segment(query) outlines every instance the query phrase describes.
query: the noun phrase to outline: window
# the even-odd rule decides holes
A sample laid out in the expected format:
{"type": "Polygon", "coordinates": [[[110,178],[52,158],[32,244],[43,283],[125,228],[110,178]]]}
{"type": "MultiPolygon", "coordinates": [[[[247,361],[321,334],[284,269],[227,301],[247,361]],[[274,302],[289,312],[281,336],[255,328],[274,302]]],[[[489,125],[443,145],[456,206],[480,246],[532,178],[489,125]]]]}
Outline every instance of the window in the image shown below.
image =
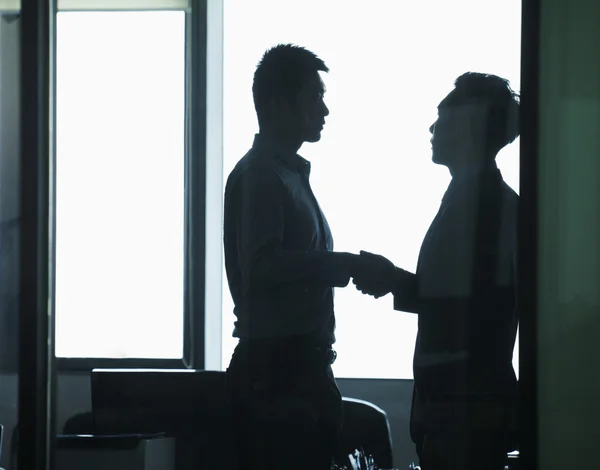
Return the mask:
{"type": "Polygon", "coordinates": [[[179,359],[183,357],[184,333],[185,99],[186,15],[184,11],[142,12],[60,12],[57,19],[57,80],[56,289],[56,356],[63,357],[108,358],[150,358],[179,359]]]}
{"type": "MultiPolygon", "coordinates": [[[[263,52],[274,44],[291,42],[307,47],[325,60],[332,72],[323,75],[327,88],[326,102],[330,110],[322,140],[316,144],[303,146],[300,153],[313,162],[312,187],[332,227],[337,250],[355,252],[363,249],[386,255],[398,266],[414,271],[422,239],[437,210],[450,178],[446,169],[431,163],[429,127],[436,117],[438,103],[453,87],[453,80],[465,71],[490,72],[509,79],[515,90],[520,87],[520,0],[492,0],[483,4],[476,0],[457,0],[450,2],[411,2],[409,6],[395,0],[360,2],[306,0],[294,3],[275,0],[229,0],[224,6],[224,178],[251,144],[257,125],[251,94],[252,74],[263,52]],[[364,186],[357,188],[356,181],[365,181],[364,186]]],[[[387,378],[412,378],[412,359],[417,325],[415,316],[393,311],[391,295],[379,300],[362,295],[351,286],[336,291],[337,343],[338,358],[333,368],[338,377],[387,378]]],[[[232,302],[224,276],[223,303],[223,368],[228,365],[236,340],[231,336],[234,320],[232,302]]],[[[504,149],[497,160],[506,182],[518,191],[519,153],[518,141],[504,149]]],[[[517,347],[514,358],[515,369],[518,364],[517,347]]]]}

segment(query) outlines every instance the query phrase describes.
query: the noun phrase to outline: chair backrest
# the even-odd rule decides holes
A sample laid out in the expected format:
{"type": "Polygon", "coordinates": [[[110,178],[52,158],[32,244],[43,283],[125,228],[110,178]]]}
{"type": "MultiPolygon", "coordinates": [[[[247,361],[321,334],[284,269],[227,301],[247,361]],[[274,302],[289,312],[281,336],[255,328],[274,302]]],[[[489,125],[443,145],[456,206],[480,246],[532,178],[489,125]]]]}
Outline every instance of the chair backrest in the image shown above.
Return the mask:
{"type": "Polygon", "coordinates": [[[381,468],[393,468],[393,457],[391,432],[386,412],[372,403],[362,400],[344,397],[343,401],[344,411],[344,422],[340,438],[339,448],[337,453],[336,460],[343,463],[347,463],[347,456],[358,449],[363,450],[365,454],[372,455],[376,465],[381,468]]]}
{"type": "Polygon", "coordinates": [[[165,432],[170,435],[195,434],[200,422],[220,422],[227,418],[229,413],[229,403],[227,397],[225,372],[219,371],[173,370],[108,370],[94,369],[91,375],[93,425],[97,433],[138,433],[165,432]]]}

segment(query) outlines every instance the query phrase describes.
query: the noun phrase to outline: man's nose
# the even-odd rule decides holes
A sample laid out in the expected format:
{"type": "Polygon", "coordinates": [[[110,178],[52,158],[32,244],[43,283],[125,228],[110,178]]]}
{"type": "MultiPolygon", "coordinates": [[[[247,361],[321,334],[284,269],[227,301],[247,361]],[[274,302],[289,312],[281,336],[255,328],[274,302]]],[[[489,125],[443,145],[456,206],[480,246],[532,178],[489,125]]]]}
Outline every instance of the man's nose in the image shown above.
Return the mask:
{"type": "Polygon", "coordinates": [[[328,116],[329,114],[329,110],[327,106],[323,103],[323,111],[324,117],[328,116]]]}
{"type": "Polygon", "coordinates": [[[434,123],[430,126],[429,131],[432,135],[434,133],[435,123],[434,123]]]}

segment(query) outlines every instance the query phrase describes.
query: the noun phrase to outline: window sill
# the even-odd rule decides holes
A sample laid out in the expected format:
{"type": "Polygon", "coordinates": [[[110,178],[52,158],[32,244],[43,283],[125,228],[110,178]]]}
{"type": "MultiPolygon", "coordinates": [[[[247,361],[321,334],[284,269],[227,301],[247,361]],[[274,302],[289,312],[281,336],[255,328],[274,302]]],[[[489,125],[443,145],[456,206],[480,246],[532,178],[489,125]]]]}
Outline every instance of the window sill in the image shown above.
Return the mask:
{"type": "Polygon", "coordinates": [[[189,365],[182,359],[163,359],[141,358],[125,358],[121,359],[115,358],[84,358],[56,357],[56,364],[57,371],[86,371],[90,372],[94,369],[188,369],[189,365]]]}

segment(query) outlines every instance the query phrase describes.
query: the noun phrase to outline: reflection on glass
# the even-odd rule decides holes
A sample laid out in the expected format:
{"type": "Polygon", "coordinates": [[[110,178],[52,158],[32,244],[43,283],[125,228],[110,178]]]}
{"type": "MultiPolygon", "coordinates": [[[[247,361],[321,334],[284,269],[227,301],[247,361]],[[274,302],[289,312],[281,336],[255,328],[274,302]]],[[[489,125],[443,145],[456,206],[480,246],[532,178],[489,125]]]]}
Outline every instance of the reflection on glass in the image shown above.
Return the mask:
{"type": "MultiPolygon", "coordinates": [[[[224,71],[224,177],[228,175],[235,164],[247,151],[258,129],[250,89],[256,64],[266,49],[278,43],[296,43],[312,50],[325,60],[331,71],[323,75],[327,88],[325,99],[330,112],[321,142],[301,147],[300,154],[313,162],[311,184],[332,228],[336,251],[357,252],[362,249],[384,254],[397,265],[414,271],[422,240],[437,211],[450,179],[447,169],[432,164],[429,128],[436,118],[438,102],[453,88],[453,81],[466,70],[492,73],[509,79],[514,89],[520,90],[520,0],[486,2],[485,9],[475,0],[436,2],[434,15],[430,3],[413,3],[409,6],[394,0],[378,0],[363,4],[339,1],[323,2],[315,0],[292,3],[273,0],[233,1],[225,2],[224,71]]],[[[390,378],[412,378],[412,362],[417,325],[415,316],[393,311],[391,295],[376,301],[351,288],[336,290],[337,343],[338,359],[333,367],[337,377],[390,378]]],[[[227,367],[237,340],[231,336],[235,319],[229,289],[223,288],[223,343],[222,366],[227,367]]],[[[518,192],[519,140],[502,150],[497,163],[507,183],[518,192]]],[[[514,356],[515,370],[518,365],[518,346],[514,356]]]]}
{"type": "Polygon", "coordinates": [[[18,335],[17,330],[19,302],[19,242],[20,238],[19,201],[20,196],[19,189],[19,128],[20,110],[19,95],[19,62],[20,24],[13,15],[0,15],[0,336],[0,371],[17,372],[18,335]]]}
{"type": "Polygon", "coordinates": [[[19,315],[20,265],[20,164],[20,22],[12,9],[4,9],[10,5],[5,5],[0,0],[0,244],[0,423],[2,427],[0,467],[11,468],[16,461],[16,441],[12,439],[18,419],[18,369],[19,339],[18,321],[19,315]]]}
{"type": "Polygon", "coordinates": [[[181,358],[183,349],[184,145],[185,14],[181,12],[59,13],[57,28],[57,153],[56,352],[58,357],[155,358],[181,358]]]}
{"type": "Polygon", "coordinates": [[[5,22],[9,22],[16,19],[15,17],[20,13],[21,7],[21,0],[0,0],[0,14],[5,22]]]}

